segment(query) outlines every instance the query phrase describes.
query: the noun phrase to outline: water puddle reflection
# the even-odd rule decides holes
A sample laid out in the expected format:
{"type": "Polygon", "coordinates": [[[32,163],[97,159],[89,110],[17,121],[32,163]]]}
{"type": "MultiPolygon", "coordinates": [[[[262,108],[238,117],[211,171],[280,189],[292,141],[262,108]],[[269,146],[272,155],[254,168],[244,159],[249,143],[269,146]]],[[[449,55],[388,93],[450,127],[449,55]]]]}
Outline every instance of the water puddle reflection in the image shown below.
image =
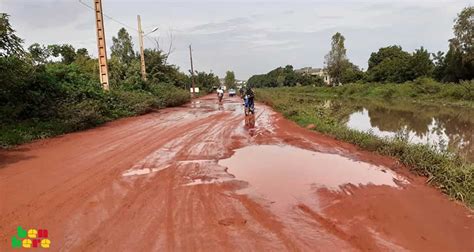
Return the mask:
{"type": "Polygon", "coordinates": [[[470,161],[474,161],[474,136],[473,132],[474,122],[474,110],[470,108],[462,107],[438,105],[433,104],[429,105],[408,102],[402,103],[387,101],[345,100],[321,100],[319,105],[334,113],[337,119],[345,123],[350,128],[365,132],[369,131],[378,136],[383,137],[403,139],[411,143],[428,145],[437,150],[455,152],[459,154],[470,161]]]}
{"type": "Polygon", "coordinates": [[[387,169],[366,163],[352,160],[339,155],[315,152],[290,146],[266,145],[255,145],[236,150],[235,154],[230,158],[219,161],[219,165],[229,168],[228,172],[235,175],[237,179],[247,181],[250,185],[245,192],[255,193],[259,196],[279,204],[289,204],[312,196],[318,188],[326,188],[330,190],[340,190],[342,186],[350,184],[357,186],[362,185],[385,185],[394,187],[398,186],[396,182],[407,183],[404,178],[387,169]]]}

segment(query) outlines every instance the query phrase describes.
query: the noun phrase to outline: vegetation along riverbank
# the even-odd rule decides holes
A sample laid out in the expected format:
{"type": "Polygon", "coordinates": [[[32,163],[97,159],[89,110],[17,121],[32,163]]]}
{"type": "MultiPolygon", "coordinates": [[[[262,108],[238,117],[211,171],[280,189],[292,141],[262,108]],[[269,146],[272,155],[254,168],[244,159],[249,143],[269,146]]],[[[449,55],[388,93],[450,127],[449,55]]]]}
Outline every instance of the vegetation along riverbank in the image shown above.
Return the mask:
{"type": "MultiPolygon", "coordinates": [[[[275,88],[257,89],[259,100],[271,106],[288,118],[305,127],[312,124],[317,131],[332,136],[337,139],[352,143],[364,149],[397,158],[414,172],[428,178],[428,183],[432,184],[453,198],[464,202],[472,208],[474,205],[474,164],[454,153],[437,150],[429,146],[421,144],[411,144],[406,139],[398,137],[392,138],[379,137],[370,132],[364,132],[348,128],[337,116],[344,108],[335,110],[315,101],[329,93],[335,97],[342,97],[347,90],[351,90],[351,85],[333,88],[309,87],[275,88]]],[[[377,95],[377,92],[371,92],[369,85],[358,84],[353,89],[363,93],[368,92],[374,97],[385,98],[382,93],[377,95]]],[[[406,86],[401,85],[395,89],[395,94],[405,92],[406,86]]],[[[430,100],[429,96],[423,95],[426,101],[430,100]]],[[[355,91],[352,96],[357,96],[355,91]]]]}

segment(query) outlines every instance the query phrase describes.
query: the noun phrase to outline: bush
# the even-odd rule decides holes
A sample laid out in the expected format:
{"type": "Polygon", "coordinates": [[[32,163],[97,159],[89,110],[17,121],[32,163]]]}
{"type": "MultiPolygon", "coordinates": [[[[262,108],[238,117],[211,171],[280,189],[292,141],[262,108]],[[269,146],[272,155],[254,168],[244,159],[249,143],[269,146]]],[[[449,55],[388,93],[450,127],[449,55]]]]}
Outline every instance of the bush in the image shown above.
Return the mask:
{"type": "Polygon", "coordinates": [[[430,78],[422,77],[413,81],[413,88],[417,93],[422,94],[435,94],[440,92],[443,86],[443,84],[437,82],[430,78]]]}
{"type": "Polygon", "coordinates": [[[190,94],[186,90],[178,88],[173,85],[165,83],[159,83],[150,87],[150,92],[157,97],[158,97],[161,107],[169,107],[181,105],[189,101],[190,101],[190,94]]]}
{"type": "MultiPolygon", "coordinates": [[[[80,67],[74,64],[51,63],[37,68],[31,72],[26,68],[22,73],[28,72],[31,77],[19,78],[10,85],[1,85],[0,90],[0,96],[2,103],[0,107],[1,114],[0,121],[0,146],[4,147],[22,143],[37,139],[89,128],[99,125],[105,122],[123,117],[143,114],[158,108],[180,105],[189,101],[189,95],[185,90],[179,89],[170,84],[152,84],[139,81],[134,84],[125,84],[114,88],[109,92],[104,92],[99,84],[87,73],[82,72],[80,67]]],[[[2,59],[0,65],[21,64],[21,60],[11,60],[11,62],[2,59]]]]}
{"type": "MultiPolygon", "coordinates": [[[[112,57],[109,62],[110,92],[104,92],[99,82],[98,74],[98,60],[90,57],[84,48],[76,50],[70,45],[54,45],[44,46],[37,44],[30,46],[27,53],[22,47],[22,40],[16,36],[8,21],[8,15],[0,15],[4,30],[10,32],[1,35],[8,43],[0,45],[0,145],[4,147],[58,134],[92,127],[108,121],[122,117],[146,113],[156,108],[181,105],[189,100],[189,95],[183,90],[178,89],[170,84],[162,84],[158,85],[153,83],[161,81],[168,83],[186,82],[187,76],[179,72],[177,67],[166,64],[165,55],[160,51],[147,51],[150,78],[153,82],[142,81],[140,73],[140,62],[130,45],[130,49],[125,56],[117,51],[119,41],[114,41],[112,48],[112,57]],[[60,57],[60,62],[55,59],[50,57],[60,57]]],[[[125,29],[121,29],[123,43],[127,44],[128,35],[125,29]]],[[[213,80],[218,81],[217,77],[213,80]]]]}

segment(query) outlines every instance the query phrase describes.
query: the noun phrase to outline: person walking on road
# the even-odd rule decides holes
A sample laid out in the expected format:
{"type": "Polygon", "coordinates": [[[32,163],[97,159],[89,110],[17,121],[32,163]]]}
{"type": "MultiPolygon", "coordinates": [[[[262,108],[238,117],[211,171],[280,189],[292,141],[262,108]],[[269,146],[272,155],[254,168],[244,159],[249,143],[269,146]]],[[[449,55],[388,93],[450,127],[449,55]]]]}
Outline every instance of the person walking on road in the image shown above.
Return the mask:
{"type": "Polygon", "coordinates": [[[217,91],[217,94],[219,103],[221,103],[224,95],[224,91],[223,91],[222,87],[219,87],[217,91]]]}

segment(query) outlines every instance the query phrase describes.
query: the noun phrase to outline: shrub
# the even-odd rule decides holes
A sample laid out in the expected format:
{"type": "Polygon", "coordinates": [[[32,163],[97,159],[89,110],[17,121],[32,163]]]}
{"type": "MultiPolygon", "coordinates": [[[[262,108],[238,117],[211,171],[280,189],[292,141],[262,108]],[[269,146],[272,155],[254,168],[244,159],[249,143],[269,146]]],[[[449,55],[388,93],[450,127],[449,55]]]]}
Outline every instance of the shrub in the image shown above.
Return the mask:
{"type": "Polygon", "coordinates": [[[437,82],[430,78],[422,77],[420,77],[413,81],[413,86],[414,90],[418,93],[425,94],[435,94],[440,92],[443,84],[441,84],[437,82]]]}

